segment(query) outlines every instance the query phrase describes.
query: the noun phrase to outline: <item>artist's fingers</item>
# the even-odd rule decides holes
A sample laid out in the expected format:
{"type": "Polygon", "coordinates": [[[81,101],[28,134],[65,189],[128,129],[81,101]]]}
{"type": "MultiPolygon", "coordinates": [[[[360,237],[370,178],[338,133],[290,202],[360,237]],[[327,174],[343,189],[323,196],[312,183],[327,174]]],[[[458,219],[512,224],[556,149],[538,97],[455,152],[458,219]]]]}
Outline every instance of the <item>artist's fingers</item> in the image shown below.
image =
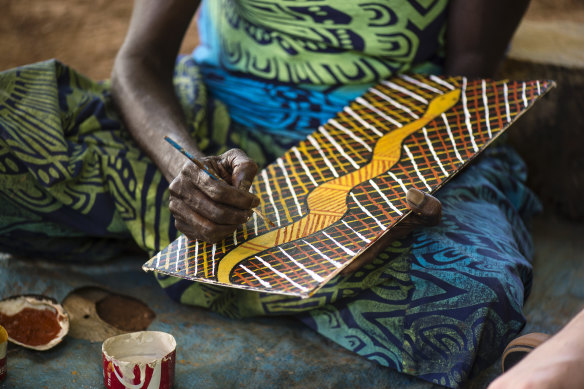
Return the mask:
{"type": "Polygon", "coordinates": [[[408,218],[410,223],[414,226],[430,226],[437,225],[440,221],[442,214],[442,204],[438,199],[429,194],[413,188],[408,190],[406,197],[407,204],[412,211],[412,215],[408,218]]]}
{"type": "Polygon", "coordinates": [[[258,170],[258,167],[256,163],[240,149],[231,149],[221,155],[221,160],[231,169],[232,177],[231,181],[233,186],[247,192],[251,186],[252,182],[256,175],[258,170]]]}
{"type": "Polygon", "coordinates": [[[236,230],[237,226],[220,226],[220,228],[212,227],[206,227],[204,223],[199,226],[194,226],[191,222],[187,222],[180,219],[175,219],[175,227],[184,234],[191,240],[198,240],[210,243],[215,243],[219,242],[231,234],[236,230]]]}
{"type": "Polygon", "coordinates": [[[246,210],[215,202],[210,199],[202,192],[197,189],[191,191],[185,196],[176,196],[186,204],[188,208],[215,223],[220,224],[232,224],[237,225],[246,223],[249,218],[252,214],[252,210],[246,210]]]}
{"type": "Polygon", "coordinates": [[[179,204],[183,204],[191,211],[200,215],[214,223],[230,225],[237,225],[245,223],[251,215],[252,211],[238,208],[217,202],[213,201],[205,194],[191,183],[189,180],[179,177],[172,182],[169,188],[170,194],[170,198],[175,206],[179,204]]]}
{"type": "Polygon", "coordinates": [[[440,201],[436,198],[427,193],[411,187],[406,194],[406,199],[408,206],[413,212],[402,220],[383,237],[388,244],[395,240],[403,238],[410,234],[418,227],[431,226],[437,225],[440,221],[442,213],[442,206],[440,201]]]}
{"type": "Polygon", "coordinates": [[[189,164],[184,166],[180,173],[181,179],[190,181],[192,185],[202,192],[212,201],[218,203],[245,210],[257,207],[259,204],[259,198],[256,196],[246,191],[238,189],[225,182],[211,178],[210,176],[193,164],[189,164]]]}
{"type": "Polygon", "coordinates": [[[343,270],[341,274],[345,276],[351,274],[364,265],[373,261],[378,254],[395,240],[400,239],[408,235],[416,228],[420,226],[430,226],[438,224],[441,218],[442,209],[441,202],[437,199],[429,194],[413,188],[406,193],[406,200],[412,213],[406,218],[384,235],[369,248],[343,270]]]}
{"type": "Polygon", "coordinates": [[[191,240],[197,239],[213,243],[217,242],[233,232],[237,227],[237,225],[225,225],[215,223],[193,211],[183,202],[174,197],[170,199],[169,207],[175,218],[175,227],[186,235],[191,240]]]}

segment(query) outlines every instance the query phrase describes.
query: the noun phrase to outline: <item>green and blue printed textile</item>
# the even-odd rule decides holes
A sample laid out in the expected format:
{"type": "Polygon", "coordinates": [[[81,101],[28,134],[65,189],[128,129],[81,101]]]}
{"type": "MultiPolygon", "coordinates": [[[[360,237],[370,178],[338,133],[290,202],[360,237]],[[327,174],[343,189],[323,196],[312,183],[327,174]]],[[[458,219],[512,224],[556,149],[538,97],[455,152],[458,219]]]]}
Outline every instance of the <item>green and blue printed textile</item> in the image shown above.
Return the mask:
{"type": "Polygon", "coordinates": [[[221,68],[230,72],[261,80],[294,85],[327,85],[342,86],[375,82],[397,73],[431,71],[440,67],[444,58],[445,33],[449,0],[355,0],[345,1],[323,0],[203,0],[198,20],[200,43],[194,53],[197,63],[221,68]]]}
{"type": "MultiPolygon", "coordinates": [[[[421,229],[408,238],[391,244],[375,261],[347,277],[337,276],[310,298],[304,300],[202,284],[157,274],[157,279],[170,297],[183,303],[205,307],[234,318],[262,315],[293,315],[314,330],[346,348],[380,364],[449,387],[457,387],[470,376],[492,363],[525,323],[521,308],[531,281],[532,242],[525,223],[540,206],[525,184],[524,164],[511,149],[493,147],[446,186],[437,194],[443,205],[443,218],[439,226],[421,229]]],[[[265,166],[342,109],[376,81],[405,71],[438,72],[443,59],[447,1],[354,0],[350,1],[205,0],[198,20],[201,43],[193,55],[178,60],[173,82],[192,134],[203,151],[215,155],[235,146],[243,149],[261,166],[265,166]]],[[[178,234],[168,207],[168,182],[127,133],[112,103],[108,83],[95,83],[54,60],[0,72],[0,249],[5,252],[51,259],[85,261],[112,258],[133,243],[152,254],[169,244],[178,234]]]]}
{"type": "MultiPolygon", "coordinates": [[[[262,315],[293,315],[319,333],[346,348],[380,364],[453,388],[494,361],[507,343],[520,331],[525,322],[521,308],[530,284],[532,243],[525,223],[540,205],[525,184],[525,166],[512,150],[493,147],[437,194],[443,205],[443,219],[439,226],[423,229],[387,248],[374,262],[347,277],[337,276],[314,296],[306,300],[206,285],[160,275],[157,279],[171,297],[186,304],[203,306],[231,317],[262,315]]],[[[95,83],[56,61],[48,61],[0,73],[0,247],[4,252],[54,259],[84,261],[110,258],[132,242],[153,254],[178,236],[168,206],[168,184],[154,165],[139,149],[125,130],[111,102],[108,83],[95,83]]],[[[291,140],[260,133],[230,120],[224,105],[209,97],[192,57],[185,57],[176,64],[175,87],[195,137],[204,150],[212,154],[238,145],[258,161],[268,162],[283,153],[291,140]]]]}
{"type": "Polygon", "coordinates": [[[303,139],[322,123],[335,115],[348,102],[361,95],[377,81],[404,72],[435,74],[441,72],[445,56],[445,40],[448,0],[419,1],[415,0],[288,1],[274,0],[204,0],[197,21],[200,42],[193,54],[211,94],[225,104],[232,119],[258,134],[267,134],[299,140],[303,139]]]}

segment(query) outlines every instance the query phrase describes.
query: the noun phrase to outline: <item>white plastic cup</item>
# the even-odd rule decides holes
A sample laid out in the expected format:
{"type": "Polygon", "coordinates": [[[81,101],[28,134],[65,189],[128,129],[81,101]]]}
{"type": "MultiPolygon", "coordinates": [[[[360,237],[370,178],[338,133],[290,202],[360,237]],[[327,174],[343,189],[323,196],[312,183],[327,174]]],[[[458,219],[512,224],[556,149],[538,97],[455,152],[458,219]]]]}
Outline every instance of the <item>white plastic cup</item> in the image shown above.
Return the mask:
{"type": "Polygon", "coordinates": [[[140,331],[111,337],[105,340],[102,346],[104,381],[106,388],[111,389],[171,389],[174,383],[176,351],[176,342],[173,336],[165,332],[153,331],[140,331]]]}

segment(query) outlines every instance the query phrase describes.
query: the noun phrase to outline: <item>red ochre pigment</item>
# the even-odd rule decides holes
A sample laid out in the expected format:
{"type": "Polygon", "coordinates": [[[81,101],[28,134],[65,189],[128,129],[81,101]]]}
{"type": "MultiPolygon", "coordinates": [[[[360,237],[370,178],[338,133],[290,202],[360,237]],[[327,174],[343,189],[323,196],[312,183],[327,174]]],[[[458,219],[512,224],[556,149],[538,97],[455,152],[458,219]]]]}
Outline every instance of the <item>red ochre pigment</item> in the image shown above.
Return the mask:
{"type": "Polygon", "coordinates": [[[57,336],[61,328],[58,320],[57,313],[51,310],[45,309],[40,310],[29,308],[24,308],[23,310],[14,315],[5,315],[0,312],[0,323],[6,330],[10,338],[27,345],[34,346],[44,345],[48,343],[57,336]]]}

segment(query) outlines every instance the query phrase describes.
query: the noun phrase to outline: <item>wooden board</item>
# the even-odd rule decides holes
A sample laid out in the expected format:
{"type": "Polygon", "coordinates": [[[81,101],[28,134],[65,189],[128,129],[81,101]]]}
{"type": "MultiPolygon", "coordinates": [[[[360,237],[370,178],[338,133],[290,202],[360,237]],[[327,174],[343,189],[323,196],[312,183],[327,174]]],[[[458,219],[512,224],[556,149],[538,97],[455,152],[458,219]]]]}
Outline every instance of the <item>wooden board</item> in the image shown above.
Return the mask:
{"type": "Polygon", "coordinates": [[[409,213],[404,194],[412,187],[434,193],[475,157],[554,85],[549,81],[502,81],[415,75],[403,75],[379,83],[308,137],[258,174],[250,190],[261,198],[260,210],[276,224],[277,228],[271,228],[255,215],[230,236],[218,244],[187,240],[183,235],[143,265],[143,269],[197,281],[264,292],[309,297],[409,213]]]}

